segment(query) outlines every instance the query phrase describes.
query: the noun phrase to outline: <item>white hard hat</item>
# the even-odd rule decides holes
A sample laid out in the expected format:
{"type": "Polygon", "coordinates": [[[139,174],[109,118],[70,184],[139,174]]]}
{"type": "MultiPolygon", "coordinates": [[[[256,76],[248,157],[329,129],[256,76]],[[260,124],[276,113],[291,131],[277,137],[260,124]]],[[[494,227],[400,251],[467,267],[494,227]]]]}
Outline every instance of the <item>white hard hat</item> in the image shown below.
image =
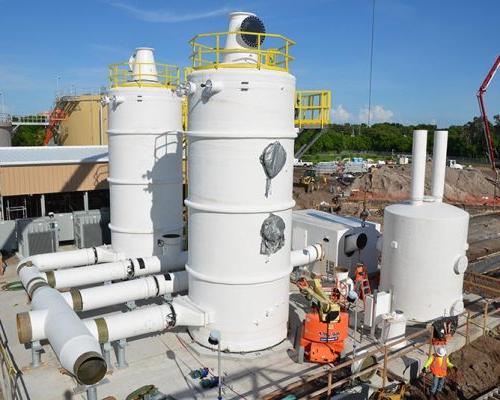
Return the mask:
{"type": "Polygon", "coordinates": [[[444,347],[439,347],[437,350],[437,355],[441,357],[444,357],[446,354],[446,348],[444,347]]]}

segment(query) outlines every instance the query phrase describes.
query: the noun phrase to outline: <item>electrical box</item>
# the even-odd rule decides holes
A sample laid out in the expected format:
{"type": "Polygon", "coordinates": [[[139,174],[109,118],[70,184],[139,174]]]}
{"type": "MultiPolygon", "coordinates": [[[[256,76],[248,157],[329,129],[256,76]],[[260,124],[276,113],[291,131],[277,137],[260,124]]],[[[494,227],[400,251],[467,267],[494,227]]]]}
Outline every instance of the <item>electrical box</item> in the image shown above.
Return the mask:
{"type": "Polygon", "coordinates": [[[58,222],[54,218],[48,217],[43,217],[37,218],[18,219],[16,222],[16,228],[19,253],[24,257],[39,254],[57,252],[59,240],[58,237],[58,222]]]}
{"type": "Polygon", "coordinates": [[[368,273],[375,273],[378,269],[379,252],[377,248],[377,242],[380,236],[380,224],[369,222],[363,222],[360,218],[340,216],[321,211],[310,209],[293,211],[292,244],[292,250],[299,250],[316,243],[322,243],[325,254],[325,261],[314,266],[314,272],[323,274],[328,273],[333,273],[333,269],[338,266],[347,268],[352,276],[357,263],[363,263],[367,269],[368,273]]]}
{"type": "Polygon", "coordinates": [[[56,219],[58,223],[59,232],[58,233],[59,241],[63,242],[68,241],[74,241],[74,230],[73,213],[56,213],[52,215],[54,215],[54,219],[56,219]]]}
{"type": "Polygon", "coordinates": [[[75,245],[79,248],[87,248],[99,246],[106,244],[110,244],[110,231],[108,226],[109,222],[109,209],[102,209],[100,210],[79,211],[73,213],[74,231],[75,245]]]}
{"type": "Polygon", "coordinates": [[[364,325],[367,327],[371,327],[375,322],[375,326],[379,324],[384,314],[390,313],[391,309],[391,294],[388,292],[377,292],[377,300],[374,308],[374,294],[369,294],[366,296],[364,318],[364,325]]]}

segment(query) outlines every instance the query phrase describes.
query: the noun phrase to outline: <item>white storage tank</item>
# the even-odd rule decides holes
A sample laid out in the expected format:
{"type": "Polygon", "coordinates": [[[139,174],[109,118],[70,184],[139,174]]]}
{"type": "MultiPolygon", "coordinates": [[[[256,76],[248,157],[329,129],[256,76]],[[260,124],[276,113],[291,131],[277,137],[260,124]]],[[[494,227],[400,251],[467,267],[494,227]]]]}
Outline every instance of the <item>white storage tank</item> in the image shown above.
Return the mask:
{"type": "Polygon", "coordinates": [[[138,48],[128,63],[110,65],[111,87],[107,96],[109,103],[109,159],[110,225],[112,246],[114,251],[126,254],[129,257],[143,257],[161,254],[161,250],[156,241],[165,234],[182,234],[183,227],[182,210],[182,119],[181,100],[172,89],[178,82],[178,67],[154,63],[153,48],[138,48]]]}
{"type": "Polygon", "coordinates": [[[435,144],[434,153],[432,197],[424,198],[424,189],[427,131],[414,131],[412,197],[411,201],[386,207],[384,213],[384,223],[381,274],[381,288],[393,294],[392,309],[402,310],[409,320],[428,321],[442,316],[455,315],[464,310],[462,298],[464,273],[468,263],[466,256],[469,214],[461,209],[442,202],[445,172],[447,131],[436,131],[434,140],[435,144]]]}
{"type": "MultiPolygon", "coordinates": [[[[189,183],[189,195],[185,203],[189,210],[189,257],[186,269],[189,275],[189,299],[211,314],[213,322],[203,328],[190,328],[191,335],[200,344],[208,346],[209,331],[215,329],[220,331],[222,348],[226,351],[237,352],[255,351],[275,345],[286,338],[289,306],[289,283],[293,197],[292,199],[294,139],[296,135],[293,112],[295,87],[295,78],[288,71],[288,54],[271,58],[268,52],[249,57],[260,46],[265,49],[264,37],[249,34],[229,36],[225,51],[216,51],[212,60],[206,64],[194,40],[194,70],[188,77],[189,84],[183,88],[189,95],[188,165],[189,183]],[[224,60],[224,54],[233,54],[224,60]]],[[[230,31],[247,30],[251,32],[264,32],[263,24],[255,15],[248,13],[235,13],[230,15],[230,31]]],[[[280,39],[287,49],[292,43],[285,38],[280,39]]],[[[222,44],[225,37],[213,40],[222,44]]]]}
{"type": "Polygon", "coordinates": [[[9,147],[13,144],[11,142],[12,130],[12,126],[11,117],[10,115],[6,113],[0,112],[0,147],[9,147]]]}

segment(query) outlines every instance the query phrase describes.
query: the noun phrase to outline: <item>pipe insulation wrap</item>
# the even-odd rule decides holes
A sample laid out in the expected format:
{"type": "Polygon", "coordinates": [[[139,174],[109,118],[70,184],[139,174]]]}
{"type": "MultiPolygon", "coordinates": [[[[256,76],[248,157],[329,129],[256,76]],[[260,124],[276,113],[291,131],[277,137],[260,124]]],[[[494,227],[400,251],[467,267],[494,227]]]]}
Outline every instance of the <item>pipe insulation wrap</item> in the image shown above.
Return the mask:
{"type": "Polygon", "coordinates": [[[119,261],[125,257],[121,254],[113,252],[110,247],[105,246],[52,253],[40,254],[28,257],[22,260],[21,265],[30,262],[37,267],[39,271],[49,271],[57,269],[71,268],[88,265],[119,261]]]}
{"type": "Polygon", "coordinates": [[[296,250],[292,251],[290,255],[292,267],[303,266],[323,259],[324,253],[322,245],[318,243],[319,244],[310,245],[305,248],[300,250],[296,250]]]}
{"type": "Polygon", "coordinates": [[[411,196],[412,204],[421,204],[424,198],[425,180],[426,157],[427,137],[427,130],[413,130],[412,167],[411,196]]]}
{"type": "Polygon", "coordinates": [[[45,335],[63,367],[74,375],[81,382],[85,384],[93,384],[99,382],[105,374],[107,369],[106,363],[102,357],[100,345],[77,315],[66,302],[57,290],[50,288],[47,284],[32,288],[38,283],[30,284],[39,273],[36,267],[24,266],[18,270],[19,275],[27,290],[31,290],[32,306],[35,311],[42,310],[47,312],[44,325],[45,335]]]}
{"type": "Polygon", "coordinates": [[[432,184],[431,194],[435,201],[442,202],[444,192],[446,168],[447,147],[448,137],[448,131],[442,130],[434,132],[433,162],[432,163],[432,184]]]}

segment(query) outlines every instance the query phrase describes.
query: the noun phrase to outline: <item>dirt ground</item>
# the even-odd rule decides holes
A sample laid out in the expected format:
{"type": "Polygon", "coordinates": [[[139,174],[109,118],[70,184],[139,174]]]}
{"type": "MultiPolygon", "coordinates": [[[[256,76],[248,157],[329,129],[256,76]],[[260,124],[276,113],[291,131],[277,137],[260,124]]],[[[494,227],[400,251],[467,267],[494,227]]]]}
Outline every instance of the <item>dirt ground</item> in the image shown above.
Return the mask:
{"type": "MultiPolygon", "coordinates": [[[[450,355],[450,359],[457,368],[449,373],[443,392],[436,396],[436,400],[453,400],[457,399],[464,400],[472,399],[491,390],[500,385],[500,331],[497,330],[494,335],[482,337],[450,355]]],[[[411,386],[409,391],[410,399],[417,400],[430,398],[424,394],[424,382],[421,378],[411,386]]],[[[431,374],[426,375],[426,391],[431,383],[431,374]]]]}
{"type": "MultiPolygon", "coordinates": [[[[298,208],[308,208],[323,201],[330,203],[333,197],[340,194],[343,198],[352,201],[365,199],[391,202],[404,200],[409,198],[411,175],[411,165],[387,165],[380,168],[374,168],[369,172],[357,177],[350,185],[344,185],[338,182],[335,177],[322,175],[319,186],[319,190],[312,193],[305,193],[304,187],[300,186],[299,181],[304,170],[298,169],[295,172],[294,194],[298,208]]],[[[493,174],[490,170],[483,168],[466,169],[462,170],[447,168],[446,173],[444,200],[450,203],[472,205],[493,205],[493,200],[495,183],[493,174]]],[[[430,162],[427,166],[425,189],[430,194],[432,172],[430,162]]],[[[497,202],[499,202],[500,189],[497,185],[497,202]]]]}

